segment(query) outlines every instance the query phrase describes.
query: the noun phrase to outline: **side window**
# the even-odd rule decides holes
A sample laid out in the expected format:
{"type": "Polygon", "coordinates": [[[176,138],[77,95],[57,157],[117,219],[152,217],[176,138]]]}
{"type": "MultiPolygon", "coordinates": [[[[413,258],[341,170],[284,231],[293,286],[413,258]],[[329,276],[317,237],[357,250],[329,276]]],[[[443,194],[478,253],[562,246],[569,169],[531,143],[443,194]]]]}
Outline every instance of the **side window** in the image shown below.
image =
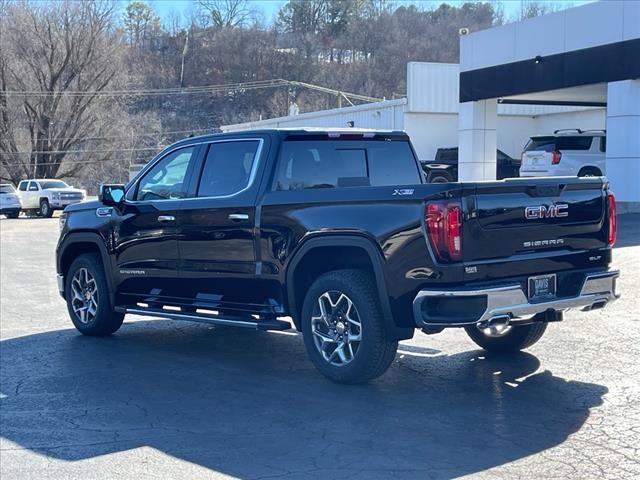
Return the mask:
{"type": "Polygon", "coordinates": [[[366,150],[358,145],[327,141],[292,141],[283,143],[281,152],[277,179],[275,185],[275,190],[295,190],[315,188],[333,188],[341,186],[358,186],[369,185],[366,150]]]}
{"type": "Polygon", "coordinates": [[[197,192],[197,197],[228,196],[239,192],[248,186],[252,170],[256,161],[256,155],[260,141],[248,140],[246,141],[220,142],[210,144],[204,164],[197,192]]]}
{"type": "Polygon", "coordinates": [[[412,151],[408,142],[404,141],[377,142],[372,146],[368,148],[369,158],[370,180],[372,186],[392,186],[413,185],[422,183],[422,176],[412,151]]]}
{"type": "Polygon", "coordinates": [[[578,137],[558,137],[556,143],[556,149],[561,151],[568,150],[583,151],[590,150],[592,145],[593,137],[589,136],[580,136],[578,137]]]}
{"type": "Polygon", "coordinates": [[[39,186],[38,186],[37,182],[31,181],[29,184],[28,190],[31,191],[37,191],[39,190],[39,186]]]}
{"type": "Polygon", "coordinates": [[[148,200],[158,200],[184,198],[187,190],[186,179],[188,168],[191,163],[195,149],[195,147],[187,147],[173,152],[164,157],[157,163],[143,176],[139,182],[135,199],[139,201],[148,200]]]}
{"type": "Polygon", "coordinates": [[[602,137],[600,137],[600,151],[602,152],[606,152],[606,137],[604,136],[602,137]]]}
{"type": "Polygon", "coordinates": [[[27,189],[28,181],[21,181],[18,188],[21,191],[27,191],[27,189]]]}

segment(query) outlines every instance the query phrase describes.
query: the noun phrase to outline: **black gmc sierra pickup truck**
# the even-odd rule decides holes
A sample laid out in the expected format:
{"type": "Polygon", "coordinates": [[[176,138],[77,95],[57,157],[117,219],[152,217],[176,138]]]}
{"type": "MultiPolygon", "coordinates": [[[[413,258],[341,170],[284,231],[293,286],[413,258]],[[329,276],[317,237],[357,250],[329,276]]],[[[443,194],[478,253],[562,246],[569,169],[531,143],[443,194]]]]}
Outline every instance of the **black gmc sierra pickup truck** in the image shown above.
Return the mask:
{"type": "Polygon", "coordinates": [[[109,335],[119,329],[126,313],[271,330],[299,329],[313,364],[327,377],[343,383],[364,382],[383,374],[394,359],[399,340],[411,338],[417,328],[431,335],[450,327],[463,327],[474,342],[486,350],[515,351],[532,345],[543,335],[548,322],[561,320],[564,309],[597,309],[616,299],[615,285],[618,272],[609,269],[616,232],[615,201],[605,178],[516,179],[491,182],[426,184],[409,139],[403,131],[253,130],[188,138],[165,148],[127,185],[102,185],[99,200],[68,206],[61,217],[61,231],[57,251],[58,285],[76,329],[86,335],[109,335]]]}

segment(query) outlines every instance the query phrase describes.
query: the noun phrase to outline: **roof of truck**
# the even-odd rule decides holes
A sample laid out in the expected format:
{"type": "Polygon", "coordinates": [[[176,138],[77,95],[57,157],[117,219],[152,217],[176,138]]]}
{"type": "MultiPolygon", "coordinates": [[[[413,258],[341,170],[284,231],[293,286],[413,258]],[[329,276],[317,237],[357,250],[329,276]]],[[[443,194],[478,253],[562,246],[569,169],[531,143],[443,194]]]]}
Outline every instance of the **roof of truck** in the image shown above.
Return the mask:
{"type": "Polygon", "coordinates": [[[282,127],[278,128],[268,128],[241,130],[235,130],[231,132],[213,133],[190,137],[186,140],[201,139],[211,137],[223,137],[221,138],[240,136],[263,134],[278,134],[287,136],[311,135],[309,136],[326,134],[331,137],[333,136],[362,135],[364,138],[377,136],[394,137],[409,137],[405,131],[397,130],[372,129],[347,127],[341,128],[294,127],[293,127],[282,127]]]}

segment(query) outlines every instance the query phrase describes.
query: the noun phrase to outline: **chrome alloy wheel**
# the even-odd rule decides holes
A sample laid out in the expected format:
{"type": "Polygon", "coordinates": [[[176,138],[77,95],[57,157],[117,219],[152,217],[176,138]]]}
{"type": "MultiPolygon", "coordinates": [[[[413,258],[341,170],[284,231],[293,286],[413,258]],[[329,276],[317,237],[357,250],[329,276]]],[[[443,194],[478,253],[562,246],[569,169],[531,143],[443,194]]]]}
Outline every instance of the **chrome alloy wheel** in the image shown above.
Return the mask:
{"type": "Polygon", "coordinates": [[[311,321],[311,326],[315,345],[325,361],[335,366],[343,366],[349,364],[355,357],[362,338],[362,326],[357,310],[350,298],[340,291],[329,291],[320,295],[313,310],[311,321]]]}
{"type": "Polygon", "coordinates": [[[477,327],[485,336],[493,338],[498,338],[504,336],[508,334],[512,327],[509,325],[500,324],[496,324],[488,327],[484,328],[477,327]]]}
{"type": "Polygon", "coordinates": [[[80,268],[74,275],[71,282],[72,298],[72,307],[74,312],[81,323],[86,324],[90,323],[96,316],[98,305],[98,290],[96,281],[87,268],[80,268]]]}

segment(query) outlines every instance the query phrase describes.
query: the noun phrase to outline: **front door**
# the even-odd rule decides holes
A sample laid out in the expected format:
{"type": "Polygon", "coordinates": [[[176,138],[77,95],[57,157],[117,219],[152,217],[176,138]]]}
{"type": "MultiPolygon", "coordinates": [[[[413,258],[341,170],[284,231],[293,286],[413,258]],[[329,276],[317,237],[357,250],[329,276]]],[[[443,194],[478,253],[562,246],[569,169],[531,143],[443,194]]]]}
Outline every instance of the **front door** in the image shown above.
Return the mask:
{"type": "Polygon", "coordinates": [[[258,160],[264,139],[248,139],[220,141],[208,144],[204,153],[199,182],[195,185],[195,197],[184,201],[180,214],[181,236],[179,244],[181,262],[180,277],[188,297],[194,300],[197,307],[214,309],[226,314],[241,314],[250,311],[261,311],[262,304],[268,304],[268,295],[257,288],[256,275],[256,259],[254,239],[256,210],[254,205],[256,199],[258,160]]]}
{"type": "Polygon", "coordinates": [[[155,301],[170,303],[170,299],[181,296],[178,278],[178,237],[179,233],[178,214],[188,190],[188,184],[196,159],[199,146],[190,146],[172,151],[159,160],[138,182],[127,191],[127,197],[120,212],[115,212],[116,217],[113,233],[113,246],[115,251],[117,282],[118,304],[134,305],[138,302],[151,303],[155,301]]]}

